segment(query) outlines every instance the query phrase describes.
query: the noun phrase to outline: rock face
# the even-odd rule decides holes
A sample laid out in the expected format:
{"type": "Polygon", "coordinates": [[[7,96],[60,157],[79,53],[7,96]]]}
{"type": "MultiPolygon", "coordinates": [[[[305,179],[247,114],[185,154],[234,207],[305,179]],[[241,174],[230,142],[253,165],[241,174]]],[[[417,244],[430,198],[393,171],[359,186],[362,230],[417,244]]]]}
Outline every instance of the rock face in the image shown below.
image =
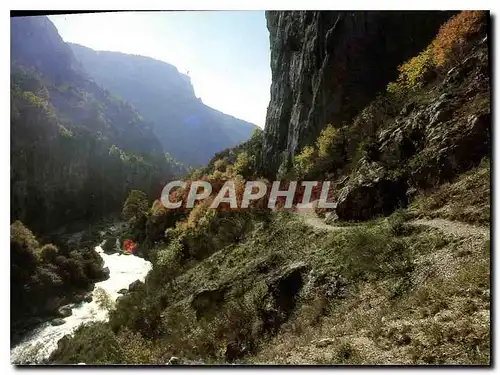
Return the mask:
{"type": "Polygon", "coordinates": [[[483,39],[474,43],[469,53],[457,66],[449,70],[444,79],[428,89],[421,95],[426,99],[410,99],[398,115],[383,128],[378,131],[376,139],[372,147],[377,151],[361,158],[346,185],[340,191],[336,209],[336,213],[341,220],[364,220],[379,215],[387,215],[399,207],[403,207],[407,204],[409,192],[420,189],[430,188],[451,180],[455,176],[477,165],[483,157],[491,154],[491,125],[488,56],[487,40],[483,39]]]}
{"type": "Polygon", "coordinates": [[[304,284],[304,275],[307,271],[307,265],[299,262],[288,266],[285,269],[281,270],[267,280],[267,293],[264,298],[259,309],[259,314],[263,324],[263,330],[268,331],[275,332],[283,322],[287,320],[291,312],[295,307],[298,296],[304,284]]]}
{"type": "Polygon", "coordinates": [[[341,220],[357,221],[366,220],[378,215],[387,215],[391,213],[396,209],[400,207],[405,207],[408,201],[406,196],[407,186],[405,181],[401,179],[392,179],[383,175],[375,178],[364,178],[363,171],[358,171],[357,175],[359,179],[354,181],[341,190],[336,209],[336,214],[341,220]]]}
{"type": "Polygon", "coordinates": [[[435,35],[441,24],[451,16],[453,12],[351,12],[271,11],[266,13],[267,23],[270,34],[272,79],[271,98],[267,114],[262,158],[265,162],[262,167],[268,177],[273,177],[280,167],[284,168],[298,150],[305,145],[314,141],[323,127],[330,123],[340,125],[345,121],[349,121],[391,80],[397,77],[397,66],[423,49],[435,35]]]}

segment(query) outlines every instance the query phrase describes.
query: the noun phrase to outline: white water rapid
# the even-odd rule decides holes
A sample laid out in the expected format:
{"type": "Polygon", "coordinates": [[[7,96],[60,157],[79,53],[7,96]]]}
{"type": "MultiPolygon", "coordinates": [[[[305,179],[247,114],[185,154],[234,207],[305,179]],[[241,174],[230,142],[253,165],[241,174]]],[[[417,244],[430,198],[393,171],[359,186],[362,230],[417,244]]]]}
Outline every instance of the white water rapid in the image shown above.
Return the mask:
{"type": "Polygon", "coordinates": [[[39,363],[50,356],[50,355],[57,347],[57,343],[65,334],[71,334],[83,323],[94,321],[104,321],[108,319],[108,313],[97,304],[95,296],[96,290],[101,287],[114,301],[121,295],[117,292],[124,288],[128,288],[129,284],[137,280],[143,281],[151,268],[151,263],[139,257],[132,255],[122,255],[118,253],[109,255],[104,253],[101,246],[97,246],[94,251],[98,252],[105,262],[104,267],[108,267],[110,272],[110,277],[106,280],[95,284],[92,302],[84,302],[72,305],[72,315],[68,317],[64,318],[65,323],[58,326],[54,326],[47,322],[36,328],[31,332],[19,343],[11,349],[11,362],[17,364],[34,364],[39,363]]]}

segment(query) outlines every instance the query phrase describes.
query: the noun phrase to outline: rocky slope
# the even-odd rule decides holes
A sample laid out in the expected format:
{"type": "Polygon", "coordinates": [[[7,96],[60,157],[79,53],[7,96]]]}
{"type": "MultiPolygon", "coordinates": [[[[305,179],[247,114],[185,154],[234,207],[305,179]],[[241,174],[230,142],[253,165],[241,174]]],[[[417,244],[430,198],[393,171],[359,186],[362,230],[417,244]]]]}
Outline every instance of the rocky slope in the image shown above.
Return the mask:
{"type": "Polygon", "coordinates": [[[270,34],[272,79],[271,96],[266,121],[262,169],[270,176],[275,175],[282,164],[284,169],[288,168],[292,157],[304,146],[314,141],[323,127],[330,123],[339,126],[351,120],[355,114],[365,107],[386,84],[397,76],[397,66],[423,49],[435,35],[440,25],[450,16],[450,12],[333,12],[276,12],[272,11],[265,13],[270,34]]]}
{"type": "Polygon", "coordinates": [[[84,68],[95,80],[98,84],[132,103],[144,117],[154,123],[153,129],[165,149],[171,153],[174,158],[187,165],[199,166],[207,163],[214,153],[247,140],[256,126],[218,111],[205,105],[195,95],[194,89],[188,76],[179,72],[175,66],[150,58],[114,52],[96,51],[80,45],[70,44],[75,56],[82,64],[84,68]]]}
{"type": "Polygon", "coordinates": [[[491,130],[489,64],[487,38],[484,37],[473,43],[470,51],[451,68],[437,85],[430,85],[414,97],[406,102],[400,112],[388,120],[384,127],[377,131],[370,155],[363,155],[338,194],[337,215],[344,220],[361,220],[371,218],[377,215],[390,213],[399,207],[405,207],[418,191],[433,188],[451,180],[456,176],[478,165],[483,158],[491,156],[491,130]]]}

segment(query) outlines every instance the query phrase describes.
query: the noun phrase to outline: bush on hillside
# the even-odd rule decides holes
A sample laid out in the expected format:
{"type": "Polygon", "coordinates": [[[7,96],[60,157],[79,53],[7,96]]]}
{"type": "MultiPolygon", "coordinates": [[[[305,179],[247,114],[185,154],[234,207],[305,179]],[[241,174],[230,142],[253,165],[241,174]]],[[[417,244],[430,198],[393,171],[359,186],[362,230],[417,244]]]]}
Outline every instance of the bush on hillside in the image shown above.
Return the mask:
{"type": "Polygon", "coordinates": [[[147,195],[143,191],[137,190],[132,190],[127,198],[123,207],[122,214],[125,220],[129,220],[135,216],[137,216],[142,213],[146,213],[149,207],[147,195]]]}
{"type": "Polygon", "coordinates": [[[396,82],[390,82],[387,86],[387,92],[396,98],[400,98],[410,91],[420,88],[427,81],[429,77],[436,69],[449,67],[458,64],[464,56],[466,52],[467,41],[476,36],[484,27],[485,12],[481,11],[463,11],[452,17],[444,24],[443,24],[434,40],[419,54],[398,67],[399,75],[396,82]]]}
{"type": "Polygon", "coordinates": [[[467,41],[481,31],[484,26],[485,16],[485,12],[481,11],[463,11],[448,20],[440,29],[436,37],[431,45],[432,51],[433,62],[439,67],[450,64],[457,64],[463,56],[465,46],[467,41]]]}
{"type": "Polygon", "coordinates": [[[317,156],[316,152],[313,146],[305,146],[300,153],[295,156],[293,160],[293,168],[298,178],[302,178],[312,171],[314,167],[317,156]]]}

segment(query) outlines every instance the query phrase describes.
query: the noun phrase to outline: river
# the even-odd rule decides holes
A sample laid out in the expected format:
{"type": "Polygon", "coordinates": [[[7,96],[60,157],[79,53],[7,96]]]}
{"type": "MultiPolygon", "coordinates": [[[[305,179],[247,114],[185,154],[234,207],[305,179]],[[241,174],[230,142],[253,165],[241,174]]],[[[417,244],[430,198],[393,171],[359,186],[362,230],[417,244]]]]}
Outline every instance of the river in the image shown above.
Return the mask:
{"type": "Polygon", "coordinates": [[[93,298],[92,302],[84,302],[72,305],[72,315],[64,319],[66,323],[58,326],[52,326],[50,322],[44,323],[23,338],[23,340],[11,349],[11,362],[17,364],[33,364],[40,363],[49,357],[52,352],[57,348],[57,343],[65,334],[71,334],[83,323],[95,321],[104,321],[108,319],[108,312],[97,304],[95,296],[96,291],[101,287],[115,301],[120,295],[118,291],[124,288],[128,288],[129,284],[137,280],[143,281],[151,268],[151,263],[139,257],[132,255],[123,255],[118,253],[110,254],[105,254],[100,246],[96,246],[94,251],[98,252],[105,262],[104,267],[109,267],[110,275],[107,280],[96,283],[93,293],[93,298]]]}

